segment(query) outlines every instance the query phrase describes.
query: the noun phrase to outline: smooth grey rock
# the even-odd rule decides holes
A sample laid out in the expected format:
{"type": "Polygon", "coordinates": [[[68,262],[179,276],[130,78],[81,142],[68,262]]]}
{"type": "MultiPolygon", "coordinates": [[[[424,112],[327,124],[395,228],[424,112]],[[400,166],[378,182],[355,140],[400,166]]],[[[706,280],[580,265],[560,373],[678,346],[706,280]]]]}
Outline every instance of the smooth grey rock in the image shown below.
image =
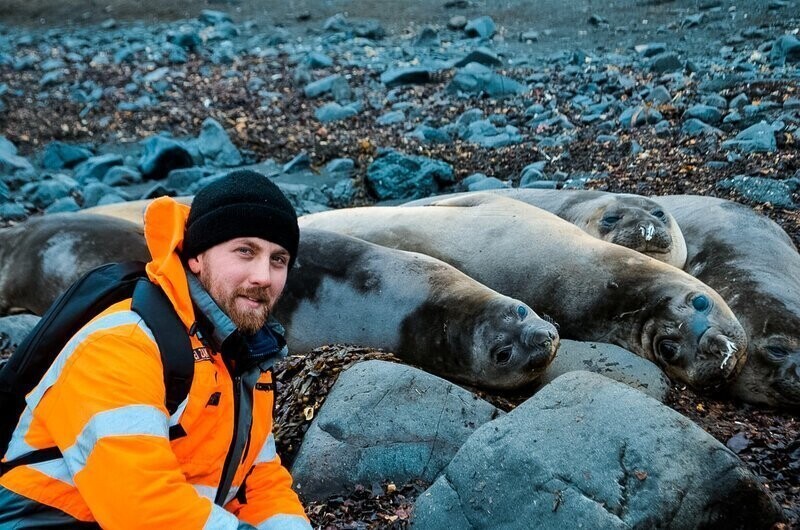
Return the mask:
{"type": "Polygon", "coordinates": [[[684,67],[677,54],[670,52],[664,52],[653,57],[649,64],[650,71],[658,74],[678,71],[684,67]]]}
{"type": "Polygon", "coordinates": [[[494,125],[488,120],[479,120],[471,122],[461,134],[462,138],[472,143],[488,148],[495,148],[520,143],[523,139],[519,133],[517,128],[509,125],[499,128],[494,125]]]}
{"type": "Polygon", "coordinates": [[[359,107],[357,104],[341,105],[335,102],[331,102],[324,105],[315,111],[315,116],[321,123],[327,123],[351,118],[359,113],[359,107]]]}
{"type": "Polygon", "coordinates": [[[712,126],[707,124],[700,120],[695,118],[690,118],[683,123],[681,130],[683,134],[690,137],[703,136],[720,136],[723,134],[721,130],[717,129],[712,126]]]}
{"type": "Polygon", "coordinates": [[[357,484],[369,484],[389,480],[399,484],[413,479],[433,480],[447,464],[462,444],[477,428],[501,414],[495,407],[456,385],[412,367],[376,360],[356,364],[341,374],[305,436],[291,471],[297,489],[304,501],[321,500],[333,495],[346,495],[357,484]]]}
{"type": "Polygon", "coordinates": [[[242,157],[239,151],[230,139],[221,124],[212,118],[206,118],[202,124],[200,136],[197,141],[199,151],[207,165],[211,165],[215,167],[234,167],[242,164],[242,157]]]}
{"type": "Polygon", "coordinates": [[[75,167],[73,178],[80,184],[85,184],[92,180],[101,181],[110,168],[116,166],[124,164],[122,156],[115,154],[106,154],[92,157],[91,157],[75,167]]]}
{"type": "Polygon", "coordinates": [[[667,88],[662,85],[657,85],[659,86],[654,87],[648,96],[646,101],[659,105],[668,103],[673,99],[669,92],[667,88]]]}
{"type": "Polygon", "coordinates": [[[734,139],[723,142],[722,147],[729,149],[735,149],[746,153],[755,152],[775,152],[777,149],[777,143],[772,126],[763,121],[740,132],[734,139]]]}
{"type": "Polygon", "coordinates": [[[348,179],[353,176],[355,168],[355,162],[349,158],[337,158],[328,162],[323,169],[322,173],[327,176],[343,179],[348,179]]]}
{"type": "Polygon", "coordinates": [[[108,170],[102,180],[104,184],[114,187],[119,186],[127,186],[141,183],[143,179],[140,172],[133,168],[125,166],[114,166],[108,170]]]}
{"type": "Polygon", "coordinates": [[[483,39],[489,39],[496,33],[496,26],[492,18],[488,16],[482,16],[477,18],[476,18],[469,21],[464,28],[466,35],[470,37],[475,37],[483,39]]]}
{"type": "Polygon", "coordinates": [[[190,167],[192,168],[177,169],[170,171],[166,178],[165,185],[168,189],[175,190],[180,195],[184,195],[197,182],[210,175],[214,171],[209,169],[200,167],[190,167]]]}
{"type": "Polygon", "coordinates": [[[415,199],[429,196],[435,194],[445,185],[453,183],[454,179],[453,168],[447,163],[421,156],[414,156],[392,151],[378,158],[371,163],[367,170],[366,180],[368,187],[379,200],[402,199],[415,199]]]}
{"type": "Polygon", "coordinates": [[[620,125],[625,128],[631,128],[648,124],[654,124],[662,120],[663,116],[659,111],[654,108],[642,105],[634,107],[629,107],[623,111],[619,118],[620,125]]]}
{"type": "Polygon", "coordinates": [[[87,208],[99,205],[102,199],[109,195],[119,197],[119,200],[110,201],[106,199],[106,204],[113,202],[121,202],[126,200],[120,193],[118,190],[100,182],[92,182],[85,187],[82,191],[83,199],[83,207],[87,208]]]}
{"type": "Polygon", "coordinates": [[[342,75],[336,74],[310,83],[304,87],[304,93],[307,98],[316,98],[329,93],[334,94],[334,98],[338,101],[342,101],[350,98],[350,88],[346,79],[342,75]]]}
{"type": "Polygon", "coordinates": [[[760,177],[741,175],[737,175],[731,178],[723,180],[717,183],[717,188],[726,190],[734,189],[743,196],[750,200],[762,203],[771,203],[774,207],[781,208],[794,209],[797,207],[791,197],[793,189],[784,181],[776,180],[760,177]]]}
{"type": "Polygon", "coordinates": [[[443,128],[437,128],[422,124],[413,131],[407,134],[408,137],[416,139],[424,143],[429,143],[434,144],[438,143],[443,144],[449,144],[453,141],[448,131],[443,128]]]}
{"type": "Polygon", "coordinates": [[[138,163],[138,168],[145,180],[160,180],[165,178],[171,170],[191,167],[193,163],[192,156],[183,144],[171,138],[160,136],[153,136],[144,141],[144,150],[138,163]]]}
{"type": "Polygon", "coordinates": [[[498,66],[502,64],[502,61],[498,55],[488,48],[482,46],[472,51],[464,57],[455,62],[452,66],[459,68],[467,65],[470,63],[476,63],[491,67],[492,66],[498,66]]]}
{"type": "Polygon", "coordinates": [[[216,10],[202,9],[198,18],[198,19],[205,24],[210,25],[216,25],[226,23],[232,23],[233,21],[231,17],[227,13],[220,11],[216,10]]]}
{"type": "Polygon", "coordinates": [[[79,187],[78,183],[74,179],[62,174],[55,174],[57,175],[48,176],[42,180],[26,184],[20,189],[25,199],[39,209],[44,209],[60,199],[65,198],[78,191],[79,187]]]}
{"type": "Polygon", "coordinates": [[[657,55],[661,54],[667,51],[667,47],[666,43],[662,42],[653,42],[645,44],[637,45],[634,48],[636,52],[647,58],[653,57],[657,55]]]}
{"type": "Polygon", "coordinates": [[[388,88],[411,84],[422,84],[430,82],[432,73],[430,69],[423,67],[403,67],[388,70],[381,74],[380,78],[381,82],[388,88]]]}
{"type": "Polygon", "coordinates": [[[401,110],[397,110],[388,112],[380,116],[376,120],[377,125],[390,125],[394,124],[401,123],[406,119],[405,113],[401,110]]]}
{"type": "Polygon", "coordinates": [[[22,221],[28,217],[28,212],[24,206],[15,202],[8,202],[0,204],[0,219],[14,221],[22,221]]]}
{"type": "Polygon", "coordinates": [[[794,63],[800,62],[800,39],[793,35],[783,35],[773,42],[769,57],[770,62],[776,66],[784,66],[787,62],[794,63]]]}
{"type": "Polygon", "coordinates": [[[641,391],[653,398],[663,402],[671,386],[670,381],[657,365],[618,346],[604,343],[584,342],[562,339],[557,355],[540,380],[542,387],[565,373],[577,371],[587,371],[602,375],[641,391]]]}
{"type": "Polygon", "coordinates": [[[575,528],[578,521],[583,528],[625,529],[636,528],[740,528],[767,529],[782,518],[781,509],[760,482],[733,453],[685,417],[640,392],[598,374],[581,371],[564,374],[507,415],[482,426],[464,444],[434,484],[416,500],[411,527],[417,530],[488,529],[575,528]]]}
{"type": "Polygon", "coordinates": [[[0,318],[0,352],[13,352],[27,336],[40,320],[39,316],[28,314],[18,314],[0,318]]]}
{"type": "Polygon", "coordinates": [[[464,29],[467,24],[467,19],[462,15],[455,15],[448,20],[447,25],[448,29],[455,30],[455,31],[464,29]]]}
{"type": "Polygon", "coordinates": [[[72,212],[79,211],[80,207],[77,203],[74,198],[70,197],[65,197],[55,201],[55,202],[45,209],[45,213],[49,214],[54,213],[72,212]]]}
{"type": "Polygon", "coordinates": [[[416,37],[413,44],[416,47],[426,47],[430,48],[439,46],[441,42],[437,30],[430,26],[424,26],[416,37]]]}
{"type": "Polygon", "coordinates": [[[722,116],[721,111],[716,107],[708,105],[694,105],[686,110],[683,115],[683,119],[686,120],[694,118],[711,125],[715,125],[721,122],[722,116]]]}
{"type": "Polygon", "coordinates": [[[333,66],[333,59],[326,55],[322,53],[318,52],[310,52],[305,58],[303,62],[309,68],[314,69],[321,68],[325,68],[333,66]]]}
{"type": "Polygon", "coordinates": [[[527,90],[526,86],[508,77],[497,74],[487,67],[477,63],[471,63],[458,71],[446,89],[450,92],[461,92],[469,94],[479,94],[484,93],[492,97],[504,97],[522,94],[527,90]]]}
{"type": "Polygon", "coordinates": [[[295,156],[293,159],[288,162],[281,168],[284,173],[291,173],[308,170],[311,165],[311,160],[307,152],[303,151],[295,156]]]}
{"type": "Polygon", "coordinates": [[[67,144],[59,141],[54,141],[47,144],[43,152],[42,161],[42,166],[46,169],[55,170],[65,168],[71,168],[92,156],[93,154],[90,150],[79,146],[67,144]]]}
{"type": "Polygon", "coordinates": [[[483,191],[495,189],[502,189],[507,187],[506,183],[495,177],[488,177],[483,174],[481,178],[467,184],[467,190],[471,192],[483,191]]]}

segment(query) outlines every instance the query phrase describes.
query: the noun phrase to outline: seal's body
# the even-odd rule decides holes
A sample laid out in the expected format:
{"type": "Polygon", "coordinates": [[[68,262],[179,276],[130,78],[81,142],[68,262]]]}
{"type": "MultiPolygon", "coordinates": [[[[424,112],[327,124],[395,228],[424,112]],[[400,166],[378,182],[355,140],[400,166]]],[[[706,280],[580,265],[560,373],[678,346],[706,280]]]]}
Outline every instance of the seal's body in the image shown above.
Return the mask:
{"type": "Polygon", "coordinates": [[[573,225],[543,210],[518,201],[492,195],[480,194],[444,200],[429,206],[356,208],[318,213],[300,218],[301,229],[316,228],[338,231],[386,246],[424,253],[450,263],[470,276],[498,291],[521,300],[554,318],[560,325],[560,334],[566,338],[614,343],[657,363],[672,377],[700,389],[720,385],[733,377],[745,354],[746,344],[744,331],[729,308],[716,292],[683,271],[626,248],[596,239],[573,225]]]}
{"type": "Polygon", "coordinates": [[[733,395],[745,401],[779,406],[800,407],[800,256],[790,238],[777,224],[746,206],[722,199],[697,196],[668,196],[653,198],[673,214],[685,235],[688,249],[687,271],[719,292],[742,323],[748,336],[748,359],[731,390],[733,395]]]}
{"type": "MultiPolygon", "coordinates": [[[[577,226],[589,234],[605,241],[627,247],[679,268],[683,268],[686,260],[686,243],[678,225],[668,210],[649,198],[630,194],[619,194],[597,191],[583,190],[496,189],[485,192],[521,201],[546,210],[577,226]]],[[[406,205],[424,205],[450,197],[445,195],[411,202],[406,205]]],[[[464,196],[469,194],[453,194],[452,196],[464,196]]]]}

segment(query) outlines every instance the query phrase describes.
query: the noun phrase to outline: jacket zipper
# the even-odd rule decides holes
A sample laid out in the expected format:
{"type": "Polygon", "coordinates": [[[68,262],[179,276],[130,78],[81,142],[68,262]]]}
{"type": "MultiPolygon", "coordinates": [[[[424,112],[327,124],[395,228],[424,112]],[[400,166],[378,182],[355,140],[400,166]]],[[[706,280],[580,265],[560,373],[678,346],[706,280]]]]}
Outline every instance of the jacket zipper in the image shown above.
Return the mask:
{"type": "MultiPolygon", "coordinates": [[[[234,406],[233,429],[233,435],[231,441],[222,470],[220,478],[222,481],[226,481],[230,466],[235,464],[231,461],[233,456],[237,442],[239,425],[240,407],[239,389],[241,381],[240,375],[233,378],[233,396],[234,406]]],[[[215,505],[223,506],[225,502],[225,498],[230,490],[230,484],[226,486],[221,483],[219,488],[215,497],[215,505]]]]}

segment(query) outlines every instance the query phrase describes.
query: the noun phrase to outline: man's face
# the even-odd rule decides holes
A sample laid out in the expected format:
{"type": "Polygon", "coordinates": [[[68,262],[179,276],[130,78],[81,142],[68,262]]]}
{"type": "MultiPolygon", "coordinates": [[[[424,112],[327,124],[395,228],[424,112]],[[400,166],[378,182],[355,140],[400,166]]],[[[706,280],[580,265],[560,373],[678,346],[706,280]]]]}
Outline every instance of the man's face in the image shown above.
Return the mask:
{"type": "Polygon", "coordinates": [[[280,296],[286,283],[290,254],[283,247],[263,239],[252,237],[245,237],[230,240],[215,246],[188,260],[189,267],[222,310],[228,315],[240,331],[249,334],[254,333],[264,326],[274,305],[280,296]]]}

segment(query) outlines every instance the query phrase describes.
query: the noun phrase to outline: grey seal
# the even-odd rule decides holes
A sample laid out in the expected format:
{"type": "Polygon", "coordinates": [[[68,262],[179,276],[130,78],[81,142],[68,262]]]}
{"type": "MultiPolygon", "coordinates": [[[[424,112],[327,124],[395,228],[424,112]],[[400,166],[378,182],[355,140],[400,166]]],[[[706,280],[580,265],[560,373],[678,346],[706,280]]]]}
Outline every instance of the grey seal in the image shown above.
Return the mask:
{"type": "Polygon", "coordinates": [[[701,390],[721,386],[735,375],[745,356],[746,340],[743,328],[719,294],[685,272],[626,248],[599,240],[553,214],[521,202],[493,195],[480,194],[448,199],[423,207],[370,207],[329,211],[301,217],[301,228],[317,228],[338,231],[386,246],[424,253],[443,260],[497,291],[518,298],[559,321],[561,337],[570,339],[614,343],[657,363],[671,377],[701,390]]]}

